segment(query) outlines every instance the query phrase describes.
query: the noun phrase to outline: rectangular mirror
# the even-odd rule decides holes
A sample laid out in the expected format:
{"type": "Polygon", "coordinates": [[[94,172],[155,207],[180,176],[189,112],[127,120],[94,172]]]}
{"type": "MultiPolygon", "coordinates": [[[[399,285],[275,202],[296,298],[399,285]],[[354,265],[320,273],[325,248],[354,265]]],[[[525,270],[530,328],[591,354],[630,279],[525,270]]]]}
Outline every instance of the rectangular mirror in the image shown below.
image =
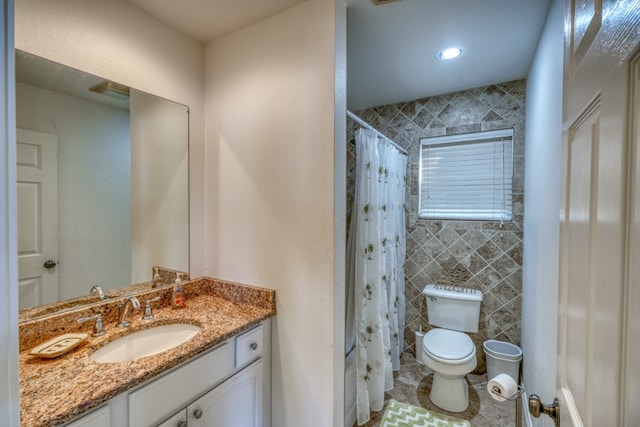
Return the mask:
{"type": "Polygon", "coordinates": [[[16,54],[16,120],[17,124],[19,292],[21,309],[88,295],[92,286],[99,285],[105,291],[152,280],[153,266],[189,272],[188,169],[188,107],[22,52],[16,54]]]}

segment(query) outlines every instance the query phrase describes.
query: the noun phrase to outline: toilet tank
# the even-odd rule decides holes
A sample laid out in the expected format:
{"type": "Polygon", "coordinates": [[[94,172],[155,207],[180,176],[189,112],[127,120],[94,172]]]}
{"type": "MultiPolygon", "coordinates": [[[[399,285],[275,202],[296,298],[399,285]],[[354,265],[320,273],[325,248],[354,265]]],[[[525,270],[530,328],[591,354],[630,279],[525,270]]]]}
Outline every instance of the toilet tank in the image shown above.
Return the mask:
{"type": "Polygon", "coordinates": [[[478,332],[480,309],[482,298],[482,292],[478,290],[454,286],[446,286],[442,285],[428,284],[423,290],[426,300],[428,320],[431,325],[447,329],[455,330],[463,332],[478,332]]]}

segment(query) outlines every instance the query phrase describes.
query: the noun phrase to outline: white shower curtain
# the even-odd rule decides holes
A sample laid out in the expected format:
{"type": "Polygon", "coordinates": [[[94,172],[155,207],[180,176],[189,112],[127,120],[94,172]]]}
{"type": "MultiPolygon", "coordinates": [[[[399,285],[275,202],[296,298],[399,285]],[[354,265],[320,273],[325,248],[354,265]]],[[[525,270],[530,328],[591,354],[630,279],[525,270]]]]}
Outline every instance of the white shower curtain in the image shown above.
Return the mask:
{"type": "Polygon", "coordinates": [[[348,240],[347,335],[347,351],[354,343],[356,347],[356,396],[358,425],[363,424],[369,420],[371,411],[381,411],[384,404],[384,392],[393,388],[393,370],[398,370],[404,339],[405,313],[404,278],[403,265],[406,251],[405,226],[405,188],[407,157],[394,146],[371,130],[359,129],[356,133],[356,190],[348,240]]]}

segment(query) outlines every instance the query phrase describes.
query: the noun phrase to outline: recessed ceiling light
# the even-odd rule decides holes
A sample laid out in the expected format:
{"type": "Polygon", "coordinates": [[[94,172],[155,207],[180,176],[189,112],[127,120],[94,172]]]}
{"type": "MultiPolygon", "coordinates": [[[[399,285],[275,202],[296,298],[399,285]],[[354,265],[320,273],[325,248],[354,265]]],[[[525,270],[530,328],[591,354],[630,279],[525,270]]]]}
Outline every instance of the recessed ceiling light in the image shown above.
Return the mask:
{"type": "Polygon", "coordinates": [[[450,47],[438,52],[437,57],[442,60],[447,60],[455,58],[461,55],[462,53],[462,49],[458,47],[450,47]]]}

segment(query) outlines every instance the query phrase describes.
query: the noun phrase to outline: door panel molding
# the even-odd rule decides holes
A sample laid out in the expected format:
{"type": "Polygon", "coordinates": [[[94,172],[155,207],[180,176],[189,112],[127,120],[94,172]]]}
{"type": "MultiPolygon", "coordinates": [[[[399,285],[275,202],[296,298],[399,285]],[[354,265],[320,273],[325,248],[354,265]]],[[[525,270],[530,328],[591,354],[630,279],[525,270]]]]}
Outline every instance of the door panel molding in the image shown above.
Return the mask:
{"type": "Polygon", "coordinates": [[[630,126],[629,166],[628,216],[627,233],[628,239],[626,263],[627,267],[627,285],[624,291],[624,319],[626,319],[624,329],[621,389],[620,413],[622,414],[622,426],[636,426],[640,417],[640,369],[637,364],[640,359],[640,313],[638,309],[640,305],[640,268],[639,264],[640,248],[640,175],[638,168],[640,161],[640,53],[631,60],[630,105],[630,112],[629,116],[630,126]]]}
{"type": "Polygon", "coordinates": [[[567,142],[566,209],[566,231],[564,235],[567,247],[566,260],[567,279],[564,285],[561,306],[564,310],[561,323],[560,340],[562,347],[560,362],[560,381],[565,400],[584,418],[590,419],[594,386],[591,375],[594,365],[594,343],[590,336],[593,327],[596,297],[595,265],[594,230],[597,224],[598,198],[599,140],[601,96],[598,94],[585,106],[569,129],[567,142]]]}

